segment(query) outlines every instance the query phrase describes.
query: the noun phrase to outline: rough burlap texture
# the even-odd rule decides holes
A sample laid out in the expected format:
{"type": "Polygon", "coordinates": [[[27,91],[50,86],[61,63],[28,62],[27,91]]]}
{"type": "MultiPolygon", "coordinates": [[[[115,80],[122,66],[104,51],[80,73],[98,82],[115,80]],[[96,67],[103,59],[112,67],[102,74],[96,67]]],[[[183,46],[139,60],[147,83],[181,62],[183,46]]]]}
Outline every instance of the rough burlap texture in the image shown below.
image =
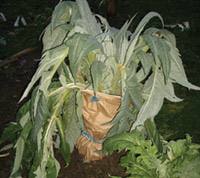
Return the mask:
{"type": "Polygon", "coordinates": [[[103,156],[101,152],[102,148],[102,146],[101,142],[105,137],[108,131],[111,127],[113,125],[109,124],[104,124],[111,121],[118,111],[120,105],[121,97],[119,96],[110,95],[98,92],[96,93],[97,101],[93,100],[92,98],[94,94],[94,92],[90,90],[83,90],[82,92],[83,102],[83,106],[82,110],[84,122],[84,132],[86,131],[90,137],[91,138],[87,138],[87,136],[81,135],[77,141],[77,142],[76,146],[79,152],[84,158],[85,161],[90,161],[99,160],[103,158],[103,156]]]}

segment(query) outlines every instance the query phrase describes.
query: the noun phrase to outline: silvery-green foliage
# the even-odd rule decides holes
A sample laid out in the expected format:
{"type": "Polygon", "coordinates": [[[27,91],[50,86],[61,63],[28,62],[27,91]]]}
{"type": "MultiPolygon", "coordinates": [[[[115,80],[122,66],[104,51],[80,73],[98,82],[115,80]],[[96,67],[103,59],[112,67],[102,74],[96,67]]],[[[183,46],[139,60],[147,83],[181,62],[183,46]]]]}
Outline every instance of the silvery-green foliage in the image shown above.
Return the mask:
{"type": "Polygon", "coordinates": [[[18,126],[21,132],[15,145],[16,151],[16,155],[13,170],[11,176],[13,178],[20,177],[21,171],[25,165],[29,171],[30,169],[29,178],[56,178],[60,168],[59,164],[54,155],[54,146],[59,149],[65,160],[66,164],[68,164],[70,154],[73,150],[75,143],[83,128],[82,115],[82,100],[80,92],[83,89],[88,89],[104,93],[121,96],[121,104],[117,114],[111,122],[113,126],[110,130],[107,136],[109,137],[122,132],[132,130],[141,125],[149,118],[154,118],[161,108],[164,100],[167,99],[173,102],[177,102],[182,101],[175,94],[173,84],[178,83],[190,89],[194,89],[199,90],[199,88],[188,82],[182,63],[179,52],[176,48],[176,41],[173,34],[163,29],[151,28],[145,29],[146,24],[153,18],[159,18],[163,27],[163,21],[161,16],[155,12],[148,13],[141,21],[133,33],[128,29],[134,18],[134,17],[123,25],[120,30],[110,26],[106,19],[99,15],[92,14],[90,9],[86,0],[76,0],[76,2],[66,1],[62,1],[56,6],[52,16],[51,23],[46,27],[42,38],[43,46],[41,61],[38,68],[27,87],[21,99],[22,100],[32,93],[25,110],[20,117],[18,126]],[[27,123],[23,120],[26,118],[27,123]]]}

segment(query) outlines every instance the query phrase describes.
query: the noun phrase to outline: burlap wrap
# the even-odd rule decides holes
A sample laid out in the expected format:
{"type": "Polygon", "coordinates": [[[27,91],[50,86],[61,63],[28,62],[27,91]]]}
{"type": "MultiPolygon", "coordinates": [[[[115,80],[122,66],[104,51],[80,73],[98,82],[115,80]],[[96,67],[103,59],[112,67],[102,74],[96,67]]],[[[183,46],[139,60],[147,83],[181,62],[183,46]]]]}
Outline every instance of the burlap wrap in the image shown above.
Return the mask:
{"type": "Polygon", "coordinates": [[[92,98],[94,94],[93,91],[89,90],[84,90],[82,91],[83,103],[82,113],[83,113],[85,131],[90,135],[93,140],[89,139],[85,136],[81,135],[77,141],[77,142],[76,146],[80,154],[83,155],[85,161],[92,161],[102,159],[103,157],[102,152],[101,154],[102,146],[101,141],[104,139],[108,131],[111,127],[111,124],[104,124],[111,121],[118,111],[120,105],[121,97],[119,96],[110,95],[98,92],[96,94],[98,101],[92,101],[91,97],[92,98]]]}

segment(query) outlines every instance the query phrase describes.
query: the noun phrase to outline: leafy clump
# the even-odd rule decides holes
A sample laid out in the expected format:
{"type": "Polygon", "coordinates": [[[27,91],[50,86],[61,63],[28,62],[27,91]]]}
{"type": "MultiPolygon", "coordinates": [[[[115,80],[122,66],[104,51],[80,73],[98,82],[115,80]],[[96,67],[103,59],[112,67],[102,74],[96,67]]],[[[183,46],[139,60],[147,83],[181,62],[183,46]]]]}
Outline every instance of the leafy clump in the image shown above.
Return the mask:
{"type": "Polygon", "coordinates": [[[96,91],[108,94],[121,96],[121,104],[118,112],[111,124],[113,125],[107,136],[108,137],[127,131],[133,130],[142,125],[149,118],[154,118],[158,113],[161,108],[165,98],[173,102],[178,102],[182,100],[175,96],[173,84],[178,83],[190,89],[194,89],[199,90],[199,88],[188,82],[179,53],[176,47],[176,41],[173,34],[163,29],[153,28],[145,29],[145,25],[153,18],[158,17],[163,27],[163,19],[157,12],[149,12],[141,21],[133,33],[128,30],[133,18],[125,23],[120,30],[110,26],[105,18],[99,15],[93,15],[88,5],[86,0],[76,0],[76,2],[68,1],[62,1],[56,6],[52,16],[51,23],[46,27],[42,38],[43,46],[41,61],[38,68],[31,81],[27,87],[21,99],[22,100],[31,93],[31,96],[24,106],[19,110],[18,117],[17,128],[20,128],[17,134],[18,138],[15,145],[16,153],[13,169],[10,178],[20,177],[22,170],[27,169],[29,173],[29,178],[57,178],[60,166],[54,155],[54,149],[57,148],[63,156],[66,164],[68,164],[70,155],[81,132],[84,129],[82,117],[82,102],[81,91],[85,89],[93,90],[95,97],[96,91]]]}
{"type": "Polygon", "coordinates": [[[104,142],[104,149],[107,153],[111,153],[114,151],[119,151],[126,150],[126,155],[122,157],[120,161],[120,165],[126,169],[127,174],[127,178],[190,178],[196,178],[200,177],[200,172],[199,168],[200,164],[200,145],[192,144],[191,139],[188,135],[186,139],[182,139],[175,141],[164,142],[164,148],[163,152],[159,152],[156,145],[152,141],[147,139],[141,132],[135,131],[130,133],[123,133],[112,137],[108,139],[104,142]]]}

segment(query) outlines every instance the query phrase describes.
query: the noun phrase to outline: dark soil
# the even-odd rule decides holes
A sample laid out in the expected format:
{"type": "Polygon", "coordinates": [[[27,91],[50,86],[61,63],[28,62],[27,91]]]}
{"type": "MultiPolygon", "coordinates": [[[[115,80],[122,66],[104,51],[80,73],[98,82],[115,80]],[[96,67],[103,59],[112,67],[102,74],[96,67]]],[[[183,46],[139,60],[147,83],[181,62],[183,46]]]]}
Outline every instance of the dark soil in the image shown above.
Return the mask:
{"type": "Polygon", "coordinates": [[[59,176],[59,178],[76,178],[80,176],[83,178],[108,178],[110,174],[111,175],[115,175],[123,177],[127,174],[124,173],[124,171],[119,165],[120,154],[118,153],[114,153],[113,155],[105,157],[103,160],[98,161],[94,161],[90,163],[84,163],[84,162],[81,157],[78,153],[77,150],[75,150],[72,155],[72,161],[68,167],[62,170],[59,176]]]}
{"type": "MultiPolygon", "coordinates": [[[[0,36],[3,35],[7,40],[7,46],[0,46],[0,59],[3,60],[19,51],[29,47],[38,47],[38,50],[32,52],[18,57],[20,58],[15,62],[0,68],[0,134],[7,123],[15,120],[15,115],[19,106],[18,102],[21,95],[31,78],[37,67],[38,61],[40,57],[41,44],[37,40],[42,30],[48,21],[54,2],[50,1],[29,0],[25,3],[20,0],[17,4],[15,0],[2,1],[6,6],[0,5],[0,11],[8,14],[9,22],[4,23],[0,23],[0,36]],[[17,13],[22,12],[28,16],[28,20],[30,24],[26,27],[21,27],[17,29],[13,29],[12,25],[17,13]],[[41,15],[38,22],[35,15],[41,15]],[[13,7],[16,10],[12,11],[13,7]]],[[[200,28],[199,22],[200,16],[200,0],[179,0],[175,1],[171,0],[162,1],[158,0],[150,1],[142,0],[118,0],[118,14],[114,17],[109,18],[111,24],[118,27],[125,22],[126,19],[138,12],[138,16],[135,21],[140,20],[145,13],[152,10],[159,12],[164,18],[165,22],[169,24],[180,23],[186,20],[190,22],[191,28],[187,31],[181,32],[179,28],[171,30],[176,34],[178,46],[181,52],[185,66],[186,71],[190,81],[200,86],[200,44],[199,40],[200,28]]],[[[195,142],[200,142],[200,108],[200,92],[190,91],[177,86],[177,92],[179,96],[185,99],[182,103],[171,104],[166,102],[161,112],[156,119],[158,127],[162,135],[167,139],[175,139],[184,137],[185,133],[189,133],[195,142]]],[[[118,164],[120,154],[115,154],[100,161],[88,163],[84,163],[80,155],[75,150],[72,155],[71,164],[66,168],[63,167],[58,178],[107,178],[112,175],[124,176],[124,171],[118,164]]],[[[0,158],[0,178],[7,178],[11,169],[14,155],[12,154],[5,158],[0,158]]],[[[97,4],[99,0],[90,1],[94,11],[105,14],[105,9],[104,5],[99,8],[97,4]]],[[[134,23],[132,27],[133,28],[138,23],[134,23]]]]}

